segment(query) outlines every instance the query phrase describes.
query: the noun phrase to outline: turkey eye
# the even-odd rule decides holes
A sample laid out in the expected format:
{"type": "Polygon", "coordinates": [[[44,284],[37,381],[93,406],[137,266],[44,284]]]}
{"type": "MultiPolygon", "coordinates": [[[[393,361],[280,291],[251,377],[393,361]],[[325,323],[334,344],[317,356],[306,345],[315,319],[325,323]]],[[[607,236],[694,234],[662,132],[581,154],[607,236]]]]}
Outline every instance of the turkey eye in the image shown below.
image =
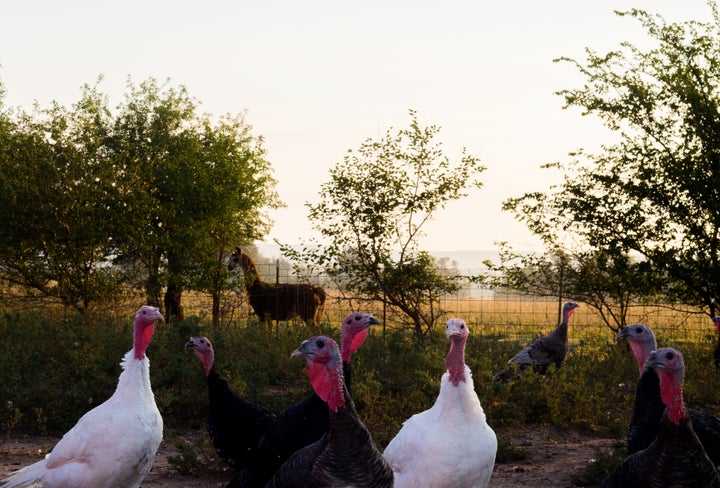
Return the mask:
{"type": "Polygon", "coordinates": [[[671,360],[674,359],[674,353],[670,352],[667,352],[665,356],[667,360],[671,360]]]}
{"type": "Polygon", "coordinates": [[[637,327],[636,329],[636,333],[639,334],[641,334],[643,331],[641,327],[637,327]]]}
{"type": "Polygon", "coordinates": [[[319,348],[323,348],[325,344],[324,341],[320,340],[319,339],[316,343],[317,347],[319,348]]]}
{"type": "Polygon", "coordinates": [[[360,321],[362,317],[361,315],[356,315],[355,318],[356,321],[360,321]]]}
{"type": "Polygon", "coordinates": [[[461,324],[460,329],[464,329],[465,327],[465,325],[463,324],[461,324]]]}
{"type": "Polygon", "coordinates": [[[348,319],[346,322],[346,324],[350,324],[351,323],[351,319],[348,319]]]}

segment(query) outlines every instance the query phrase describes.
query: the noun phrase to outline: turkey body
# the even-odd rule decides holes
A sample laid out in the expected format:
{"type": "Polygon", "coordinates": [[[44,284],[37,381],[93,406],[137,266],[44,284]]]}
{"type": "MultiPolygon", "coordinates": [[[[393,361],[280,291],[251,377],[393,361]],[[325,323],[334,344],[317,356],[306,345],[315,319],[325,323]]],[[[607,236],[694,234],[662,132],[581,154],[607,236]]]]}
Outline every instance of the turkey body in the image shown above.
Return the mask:
{"type": "Polygon", "coordinates": [[[463,362],[464,346],[468,331],[464,321],[453,319],[448,322],[448,335],[457,338],[457,342],[453,342],[446,363],[448,370],[442,375],[440,391],[434,405],[429,409],[414,415],[405,422],[398,433],[387,446],[384,453],[393,470],[395,487],[475,488],[488,486],[493,469],[497,446],[496,435],[487,423],[480,401],[475,391],[470,368],[463,362]]]}
{"type": "Polygon", "coordinates": [[[657,437],[646,449],[637,452],[626,459],[621,466],[605,479],[599,487],[604,488],[636,488],[651,487],[655,488],[674,487],[715,488],[720,487],[720,479],[715,469],[704,451],[698,447],[700,443],[693,430],[691,420],[685,417],[677,426],[664,415],[657,437]]]}
{"type": "Polygon", "coordinates": [[[328,411],[328,423],[326,431],[320,439],[296,452],[286,460],[267,485],[268,488],[322,488],[339,487],[388,488],[393,486],[393,473],[377,448],[370,433],[358,416],[351,398],[343,383],[338,349],[333,340],[323,336],[317,336],[306,341],[292,354],[306,356],[311,382],[317,394],[326,404],[328,411]]]}
{"type": "Polygon", "coordinates": [[[645,364],[649,367],[656,368],[660,373],[662,398],[667,407],[663,415],[657,436],[648,447],[627,457],[620,466],[603,480],[600,488],[640,487],[664,488],[676,487],[699,488],[720,488],[720,477],[714,465],[705,452],[693,428],[691,419],[687,416],[682,397],[682,376],[684,368],[682,356],[675,349],[664,348],[652,353],[645,364]]]}
{"type": "Polygon", "coordinates": [[[149,470],[162,439],[163,421],[154,399],[149,376],[149,359],[143,354],[149,340],[147,330],[138,331],[138,327],[152,328],[153,321],[163,319],[155,307],[142,307],[138,313],[147,312],[142,318],[152,322],[139,325],[137,315],[135,328],[136,346],[125,355],[121,363],[123,369],[115,391],[109,399],[83,415],[72,429],[68,431],[45,458],[12,474],[0,484],[4,488],[39,486],[47,488],[75,488],[82,487],[105,488],[138,488],[149,470]]]}
{"type": "Polygon", "coordinates": [[[568,334],[568,326],[570,317],[578,305],[574,302],[566,302],[563,307],[561,323],[550,333],[534,340],[511,358],[508,362],[512,365],[507,369],[495,375],[493,380],[507,382],[523,372],[530,366],[538,373],[545,374],[549,366],[553,363],[558,369],[563,364],[569,351],[568,334]],[[516,364],[519,370],[516,371],[512,364],[516,364]]]}
{"type": "Polygon", "coordinates": [[[260,440],[265,433],[273,424],[276,416],[262,407],[247,401],[243,399],[233,392],[226,380],[221,377],[213,367],[207,377],[209,402],[208,407],[208,419],[207,426],[208,434],[219,457],[229,466],[236,470],[240,470],[252,467],[257,463],[262,461],[264,454],[259,447],[260,440]]]}

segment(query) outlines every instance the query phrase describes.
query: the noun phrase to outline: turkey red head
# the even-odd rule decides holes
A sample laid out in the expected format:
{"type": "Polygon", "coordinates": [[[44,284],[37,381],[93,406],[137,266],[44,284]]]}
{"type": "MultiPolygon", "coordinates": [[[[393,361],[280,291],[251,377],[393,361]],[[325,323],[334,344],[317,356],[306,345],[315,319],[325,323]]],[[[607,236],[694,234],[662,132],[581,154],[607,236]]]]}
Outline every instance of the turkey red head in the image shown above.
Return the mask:
{"type": "Polygon", "coordinates": [[[647,326],[643,324],[636,324],[623,327],[615,338],[624,338],[628,340],[641,370],[652,351],[656,350],[657,346],[655,337],[653,331],[647,326]]]}
{"type": "Polygon", "coordinates": [[[301,356],[306,359],[310,381],[317,395],[325,401],[333,412],[337,412],[337,408],[345,406],[342,377],[341,358],[337,342],[325,336],[316,336],[302,342],[300,346],[292,352],[291,357],[297,357],[301,356]]]}
{"type": "Polygon", "coordinates": [[[563,317],[565,320],[570,318],[570,317],[573,313],[579,306],[576,302],[569,301],[564,304],[563,309],[563,317]]]}
{"type": "Polygon", "coordinates": [[[214,351],[211,342],[207,337],[202,336],[200,337],[192,337],[186,342],[185,346],[193,349],[193,350],[205,368],[206,375],[209,374],[214,364],[214,351]]]}
{"type": "Polygon", "coordinates": [[[712,318],[712,319],[715,324],[718,331],[720,334],[720,316],[716,316],[712,318]]]}
{"type": "Polygon", "coordinates": [[[645,363],[645,368],[654,368],[657,372],[660,379],[661,397],[668,409],[668,417],[677,425],[680,419],[687,416],[683,403],[684,361],[682,354],[678,351],[672,348],[661,348],[656,351],[653,351],[645,363]]]}
{"type": "Polygon", "coordinates": [[[351,355],[355,353],[365,340],[367,336],[370,325],[381,324],[378,320],[374,318],[372,314],[352,313],[344,319],[342,326],[341,338],[342,344],[342,360],[349,363],[351,355]]]}
{"type": "Polygon", "coordinates": [[[159,320],[164,320],[162,315],[157,307],[145,305],[136,312],[134,322],[134,343],[135,359],[144,359],[146,349],[151,341],[154,330],[154,324],[159,320]]]}

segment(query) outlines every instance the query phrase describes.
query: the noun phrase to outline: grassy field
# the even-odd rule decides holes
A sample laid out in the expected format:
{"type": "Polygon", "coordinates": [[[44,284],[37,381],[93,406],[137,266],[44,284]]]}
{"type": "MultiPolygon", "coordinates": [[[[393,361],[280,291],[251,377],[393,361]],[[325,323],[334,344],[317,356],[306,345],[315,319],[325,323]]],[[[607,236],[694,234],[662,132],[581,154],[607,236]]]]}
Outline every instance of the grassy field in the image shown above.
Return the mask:
{"type": "MultiPolygon", "coordinates": [[[[449,315],[463,317],[472,329],[465,356],[490,425],[501,430],[535,423],[584,430],[623,439],[629,422],[638,370],[629,348],[583,306],[572,316],[569,330],[571,350],[564,367],[542,376],[529,372],[512,384],[493,383],[492,376],[505,367],[507,360],[532,338],[549,331],[557,324],[557,303],[545,301],[474,300],[448,303],[449,315]]],[[[48,306],[41,311],[4,312],[0,317],[0,330],[4,339],[0,344],[0,422],[6,437],[16,432],[61,434],[85,412],[108,397],[116,387],[120,357],[131,347],[131,322],[137,303],[102,312],[89,322],[48,306]]],[[[190,336],[207,335],[215,344],[217,368],[239,394],[276,412],[307,395],[310,389],[304,362],[288,356],[304,339],[322,333],[338,339],[341,319],[352,310],[369,311],[382,318],[382,308],[358,301],[331,301],[324,321],[316,328],[298,322],[280,323],[270,330],[250,316],[239,295],[231,319],[214,329],[200,299],[185,310],[190,316],[179,325],[158,324],[148,354],[151,359],[151,379],[158,404],[168,427],[203,429],[207,406],[207,393],[201,364],[183,345],[190,336]]],[[[389,317],[383,326],[374,326],[366,342],[353,359],[355,404],[379,445],[384,446],[408,417],[431,406],[436,398],[448,348],[442,328],[421,339],[389,317]]],[[[686,358],[685,400],[694,407],[720,413],[720,373],[712,365],[712,353],[717,341],[711,320],[687,313],[668,318],[666,310],[657,308],[637,314],[655,330],[660,345],[679,348],[686,358]]]]}

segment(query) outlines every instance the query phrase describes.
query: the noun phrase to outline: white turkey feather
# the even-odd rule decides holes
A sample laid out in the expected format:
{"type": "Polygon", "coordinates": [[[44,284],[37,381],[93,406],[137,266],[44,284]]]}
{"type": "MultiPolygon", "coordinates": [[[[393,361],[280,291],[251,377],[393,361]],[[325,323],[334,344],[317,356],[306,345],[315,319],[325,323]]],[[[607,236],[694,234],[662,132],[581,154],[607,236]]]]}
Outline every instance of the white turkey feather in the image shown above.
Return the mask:
{"type": "Polygon", "coordinates": [[[121,363],[122,369],[115,392],[110,398],[82,416],[73,428],[68,431],[44,459],[17,471],[0,483],[1,488],[39,487],[50,488],[138,488],[149,470],[162,439],[163,420],[156,406],[150,383],[148,357],[138,359],[134,348],[124,356],[121,363]]]}

